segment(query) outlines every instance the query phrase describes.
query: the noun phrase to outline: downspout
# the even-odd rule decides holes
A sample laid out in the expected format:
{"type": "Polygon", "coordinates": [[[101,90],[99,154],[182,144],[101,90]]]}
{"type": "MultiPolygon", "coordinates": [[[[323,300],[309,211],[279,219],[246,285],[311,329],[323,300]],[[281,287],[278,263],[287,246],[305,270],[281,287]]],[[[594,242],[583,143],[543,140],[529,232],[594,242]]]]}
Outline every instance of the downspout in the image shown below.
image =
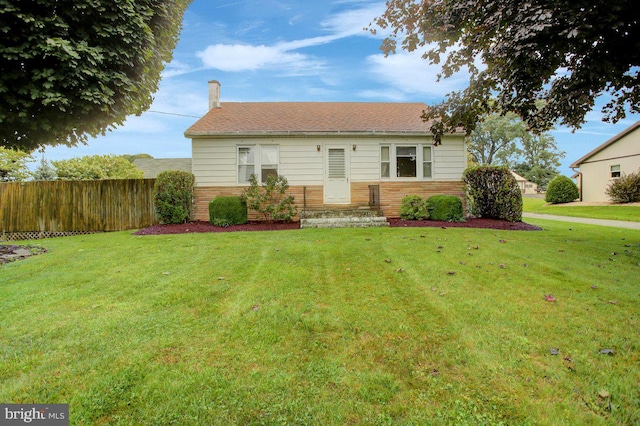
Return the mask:
{"type": "Polygon", "coordinates": [[[571,167],[571,170],[578,175],[578,179],[579,183],[578,185],[579,191],[579,201],[582,202],[583,200],[583,189],[582,174],[579,170],[575,170],[575,168],[571,167]]]}

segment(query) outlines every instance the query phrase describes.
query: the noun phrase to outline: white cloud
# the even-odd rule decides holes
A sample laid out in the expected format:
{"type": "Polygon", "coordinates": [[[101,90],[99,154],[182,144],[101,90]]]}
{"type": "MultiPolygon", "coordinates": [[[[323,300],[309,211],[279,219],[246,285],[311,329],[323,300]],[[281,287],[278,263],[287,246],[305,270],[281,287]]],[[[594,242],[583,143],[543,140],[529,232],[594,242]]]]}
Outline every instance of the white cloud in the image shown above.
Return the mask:
{"type": "MultiPolygon", "coordinates": [[[[230,72],[254,71],[259,70],[283,70],[290,74],[298,75],[316,73],[320,70],[324,69],[325,61],[296,51],[301,49],[328,44],[341,39],[354,36],[372,36],[364,28],[370,24],[373,19],[384,11],[384,3],[378,3],[358,9],[349,10],[333,15],[320,24],[328,34],[321,36],[277,43],[273,45],[256,45],[240,43],[222,43],[211,45],[205,49],[196,53],[205,67],[230,72]]],[[[180,72],[180,68],[176,67],[176,73],[180,72]]]]}
{"type": "MultiPolygon", "coordinates": [[[[381,54],[372,55],[367,58],[367,62],[370,67],[370,73],[375,76],[381,84],[389,86],[393,89],[391,93],[398,92],[409,95],[417,94],[441,98],[449,92],[465,88],[469,82],[469,73],[461,72],[449,78],[437,82],[437,75],[440,71],[440,65],[433,65],[422,58],[420,53],[416,52],[407,53],[403,51],[387,57],[381,54]]],[[[401,97],[397,93],[392,99],[401,97]]]]}
{"type": "MultiPolygon", "coordinates": [[[[384,2],[381,2],[368,5],[362,8],[349,10],[336,14],[321,22],[321,26],[331,33],[344,37],[351,36],[374,36],[368,31],[364,29],[372,25],[374,19],[378,17],[384,13],[386,6],[384,2]]],[[[385,31],[378,29],[378,33],[375,37],[384,37],[385,31]]]]}
{"type": "Polygon", "coordinates": [[[237,44],[218,44],[207,47],[204,51],[198,52],[197,56],[201,59],[205,67],[231,72],[252,71],[263,69],[279,69],[286,70],[294,74],[307,72],[311,70],[316,70],[322,67],[323,63],[309,56],[291,51],[304,46],[283,43],[274,46],[237,44]]]}

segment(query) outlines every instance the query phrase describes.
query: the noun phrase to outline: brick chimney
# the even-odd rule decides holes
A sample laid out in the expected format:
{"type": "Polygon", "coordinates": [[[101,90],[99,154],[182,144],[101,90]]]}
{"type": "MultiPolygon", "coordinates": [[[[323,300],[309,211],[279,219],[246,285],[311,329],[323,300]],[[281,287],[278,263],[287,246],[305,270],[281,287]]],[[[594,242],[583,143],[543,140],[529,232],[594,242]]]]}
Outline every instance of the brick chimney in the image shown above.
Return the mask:
{"type": "Polygon", "coordinates": [[[209,109],[217,108],[221,108],[220,97],[220,90],[221,84],[216,80],[210,80],[209,83],[209,109]]]}

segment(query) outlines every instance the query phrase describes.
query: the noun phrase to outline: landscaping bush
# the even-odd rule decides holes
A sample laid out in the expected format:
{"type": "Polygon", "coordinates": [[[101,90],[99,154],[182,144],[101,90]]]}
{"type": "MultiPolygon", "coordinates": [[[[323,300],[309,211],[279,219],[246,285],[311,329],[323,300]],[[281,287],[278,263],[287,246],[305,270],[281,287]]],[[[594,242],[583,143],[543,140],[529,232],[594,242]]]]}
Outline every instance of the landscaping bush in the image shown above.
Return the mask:
{"type": "Polygon", "coordinates": [[[400,209],[400,215],[401,219],[406,220],[424,220],[429,218],[429,214],[427,208],[426,201],[421,197],[417,195],[408,195],[402,198],[400,209]]]}
{"type": "Polygon", "coordinates": [[[640,202],[640,170],[639,172],[628,174],[624,174],[620,177],[616,179],[607,187],[605,191],[613,203],[625,203],[640,202]]]}
{"type": "Polygon", "coordinates": [[[458,197],[451,195],[436,195],[428,198],[426,204],[430,220],[434,220],[452,222],[460,222],[464,220],[462,201],[458,197]]]}
{"type": "Polygon", "coordinates": [[[577,185],[569,178],[563,175],[559,175],[550,181],[546,191],[545,200],[549,203],[555,204],[571,202],[579,198],[579,191],[577,185]]]}
{"type": "Polygon", "coordinates": [[[193,190],[195,178],[192,173],[181,171],[165,171],[158,174],[154,186],[153,196],[155,209],[161,223],[170,224],[186,223],[190,220],[193,207],[193,190]]]}
{"type": "Polygon", "coordinates": [[[477,166],[466,169],[463,174],[463,180],[467,185],[468,209],[473,216],[518,222],[522,220],[522,194],[515,179],[508,168],[495,166],[477,166]]]}
{"type": "Polygon", "coordinates": [[[209,203],[209,215],[210,223],[217,226],[227,227],[227,226],[243,224],[247,223],[247,203],[239,196],[218,196],[209,203]]]}
{"type": "Polygon", "coordinates": [[[289,185],[287,179],[283,176],[269,176],[266,181],[262,185],[258,184],[256,175],[252,174],[250,178],[250,187],[245,190],[242,197],[249,209],[254,210],[261,214],[265,221],[282,221],[289,222],[293,220],[297,213],[297,208],[294,203],[294,197],[286,194],[289,185]]]}

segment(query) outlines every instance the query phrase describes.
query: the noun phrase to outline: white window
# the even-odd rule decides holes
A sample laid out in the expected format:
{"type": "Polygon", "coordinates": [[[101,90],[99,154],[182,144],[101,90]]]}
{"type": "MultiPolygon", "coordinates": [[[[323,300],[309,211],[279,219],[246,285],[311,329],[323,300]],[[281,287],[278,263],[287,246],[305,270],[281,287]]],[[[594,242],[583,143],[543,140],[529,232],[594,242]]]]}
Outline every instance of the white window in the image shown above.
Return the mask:
{"type": "Polygon", "coordinates": [[[381,146],[381,163],[380,168],[381,166],[380,172],[382,178],[390,178],[390,146],[381,146]]]}
{"type": "Polygon", "coordinates": [[[278,176],[279,153],[279,149],[277,145],[256,145],[252,146],[238,146],[238,183],[248,183],[252,174],[256,175],[259,182],[265,182],[269,176],[278,176]]]}
{"type": "Polygon", "coordinates": [[[433,150],[430,144],[402,145],[389,144],[391,145],[381,145],[380,150],[380,177],[384,179],[398,180],[407,179],[431,179],[433,176],[433,150]],[[396,171],[391,174],[391,170],[396,171]]]}
{"type": "Polygon", "coordinates": [[[423,178],[431,178],[432,176],[432,147],[430,146],[423,146],[423,178]]]}
{"type": "Polygon", "coordinates": [[[611,165],[610,168],[610,172],[611,178],[618,178],[621,176],[621,172],[620,165],[611,165]]]}

